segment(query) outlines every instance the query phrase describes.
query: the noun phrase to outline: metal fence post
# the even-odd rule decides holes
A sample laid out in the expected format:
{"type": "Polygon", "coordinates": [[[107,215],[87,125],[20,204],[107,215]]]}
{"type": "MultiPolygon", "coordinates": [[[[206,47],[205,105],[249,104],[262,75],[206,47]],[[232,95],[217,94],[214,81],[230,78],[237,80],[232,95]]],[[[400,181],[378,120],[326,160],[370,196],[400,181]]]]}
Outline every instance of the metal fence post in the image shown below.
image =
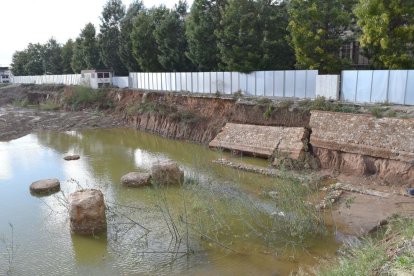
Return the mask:
{"type": "Polygon", "coordinates": [[[359,70],[357,70],[357,75],[355,88],[354,103],[356,103],[357,96],[358,86],[359,72],[359,70]]]}
{"type": "Polygon", "coordinates": [[[389,100],[389,90],[390,78],[390,74],[391,70],[388,70],[387,86],[386,97],[386,102],[390,101],[389,100]]]}
{"type": "Polygon", "coordinates": [[[408,84],[409,70],[406,70],[406,80],[405,84],[404,97],[403,103],[405,106],[406,102],[406,99],[408,84]]]}

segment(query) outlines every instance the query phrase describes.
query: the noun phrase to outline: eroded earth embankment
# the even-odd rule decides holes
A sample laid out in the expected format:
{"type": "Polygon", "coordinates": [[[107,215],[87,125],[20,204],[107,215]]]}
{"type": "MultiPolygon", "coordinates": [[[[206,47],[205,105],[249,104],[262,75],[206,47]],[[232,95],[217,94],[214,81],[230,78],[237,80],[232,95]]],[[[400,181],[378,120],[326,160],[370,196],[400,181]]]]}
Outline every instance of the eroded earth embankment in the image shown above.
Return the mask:
{"type": "MultiPolygon", "coordinates": [[[[243,147],[251,149],[251,142],[256,142],[259,151],[261,145],[274,145],[274,153],[265,157],[274,158],[273,165],[287,164],[278,160],[285,156],[290,157],[294,156],[292,164],[304,161],[308,163],[306,167],[311,168],[319,167],[337,173],[376,178],[389,184],[411,186],[414,178],[414,119],[388,118],[376,118],[367,114],[356,114],[332,112],[311,111],[289,101],[274,102],[264,99],[223,98],[170,93],[161,93],[114,89],[99,91],[100,95],[94,97],[99,103],[91,101],[73,101],[74,87],[25,85],[8,87],[0,89],[0,140],[7,140],[41,129],[65,130],[82,128],[128,126],[156,133],[171,138],[191,141],[207,144],[217,137],[221,130],[226,131],[226,122],[241,125],[256,125],[273,127],[283,127],[283,129],[265,129],[260,133],[253,127],[240,128],[238,132],[247,137],[238,140],[237,151],[243,152],[243,147]],[[283,133],[285,138],[273,137],[272,133],[283,133]],[[24,101],[30,108],[16,108],[24,101]],[[60,111],[46,111],[51,105],[60,111]],[[244,133],[245,129],[252,129],[252,133],[244,133]],[[298,141],[289,141],[292,137],[298,141]],[[309,155],[296,154],[305,152],[309,155]]],[[[231,133],[222,137],[231,137],[231,133]]]]}

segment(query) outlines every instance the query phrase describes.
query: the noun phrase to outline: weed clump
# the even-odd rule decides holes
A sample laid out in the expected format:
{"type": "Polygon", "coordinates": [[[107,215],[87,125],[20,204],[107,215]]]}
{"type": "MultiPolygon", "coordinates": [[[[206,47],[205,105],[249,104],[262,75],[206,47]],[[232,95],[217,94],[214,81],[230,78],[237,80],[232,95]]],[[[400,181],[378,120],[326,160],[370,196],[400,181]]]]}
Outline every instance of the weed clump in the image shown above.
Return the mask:
{"type": "Polygon", "coordinates": [[[414,266],[414,219],[410,218],[396,217],[391,219],[387,225],[372,237],[366,237],[359,246],[343,249],[343,256],[339,258],[339,264],[335,263],[330,264],[318,271],[316,275],[412,275],[414,266]]]}
{"type": "Polygon", "coordinates": [[[78,110],[83,108],[96,107],[99,109],[104,109],[113,106],[112,101],[107,98],[108,89],[93,89],[89,87],[83,86],[75,86],[67,89],[65,92],[64,102],[68,105],[74,110],[78,110]]]}

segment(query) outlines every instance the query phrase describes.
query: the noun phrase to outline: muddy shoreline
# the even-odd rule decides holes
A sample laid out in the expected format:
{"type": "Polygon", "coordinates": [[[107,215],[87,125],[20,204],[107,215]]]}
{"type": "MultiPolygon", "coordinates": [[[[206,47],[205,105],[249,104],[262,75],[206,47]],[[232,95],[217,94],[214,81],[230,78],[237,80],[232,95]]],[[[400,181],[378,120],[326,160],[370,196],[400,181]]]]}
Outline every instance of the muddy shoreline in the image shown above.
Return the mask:
{"type": "Polygon", "coordinates": [[[8,141],[19,138],[31,133],[43,130],[64,131],[82,129],[111,128],[122,127],[126,126],[119,117],[101,112],[81,111],[72,112],[62,111],[45,111],[39,110],[35,107],[31,108],[22,108],[9,105],[7,106],[0,107],[0,141],[8,141]]]}

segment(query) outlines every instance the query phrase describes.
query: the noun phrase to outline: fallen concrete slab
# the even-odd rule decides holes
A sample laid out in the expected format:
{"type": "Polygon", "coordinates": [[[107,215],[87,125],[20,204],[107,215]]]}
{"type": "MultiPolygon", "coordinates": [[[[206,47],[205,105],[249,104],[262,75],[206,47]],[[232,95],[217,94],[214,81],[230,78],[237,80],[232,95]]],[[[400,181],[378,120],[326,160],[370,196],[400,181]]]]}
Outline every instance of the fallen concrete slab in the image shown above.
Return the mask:
{"type": "Polygon", "coordinates": [[[343,173],[358,176],[375,176],[389,184],[402,185],[414,185],[414,119],[388,118],[376,118],[370,115],[364,114],[354,114],[318,111],[311,111],[310,125],[312,132],[310,139],[313,154],[317,159],[321,168],[334,170],[343,173]]]}
{"type": "Polygon", "coordinates": [[[297,160],[305,150],[308,137],[308,133],[306,129],[301,127],[286,127],[264,126],[231,123],[227,123],[220,132],[209,144],[209,148],[218,148],[245,153],[256,156],[266,157],[267,158],[273,156],[274,154],[281,155],[287,158],[297,160]]]}
{"type": "Polygon", "coordinates": [[[378,118],[365,114],[356,114],[320,111],[311,111],[310,126],[312,130],[311,141],[312,146],[329,149],[381,158],[406,162],[414,162],[414,119],[388,118],[378,118]]]}

